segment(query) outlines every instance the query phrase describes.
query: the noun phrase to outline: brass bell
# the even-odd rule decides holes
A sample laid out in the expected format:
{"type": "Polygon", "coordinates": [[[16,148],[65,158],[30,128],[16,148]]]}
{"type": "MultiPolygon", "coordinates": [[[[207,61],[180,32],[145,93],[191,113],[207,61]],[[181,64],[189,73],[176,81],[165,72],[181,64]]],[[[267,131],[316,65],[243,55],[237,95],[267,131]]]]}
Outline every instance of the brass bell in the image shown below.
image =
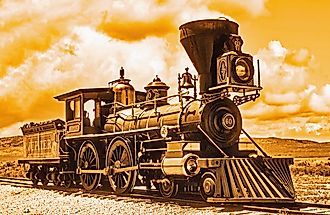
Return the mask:
{"type": "Polygon", "coordinates": [[[194,84],[192,82],[193,77],[192,76],[188,71],[189,68],[185,68],[186,72],[182,74],[181,80],[182,78],[182,80],[180,84],[180,87],[185,89],[194,88],[194,84]]]}

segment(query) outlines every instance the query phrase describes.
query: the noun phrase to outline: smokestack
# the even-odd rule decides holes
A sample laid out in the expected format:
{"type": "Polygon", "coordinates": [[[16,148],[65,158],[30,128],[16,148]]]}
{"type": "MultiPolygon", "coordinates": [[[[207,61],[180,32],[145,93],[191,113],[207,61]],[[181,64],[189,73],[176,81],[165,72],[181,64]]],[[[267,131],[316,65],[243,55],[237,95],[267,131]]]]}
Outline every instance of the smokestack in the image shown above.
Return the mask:
{"type": "Polygon", "coordinates": [[[180,41],[188,55],[195,67],[200,77],[200,93],[204,93],[211,87],[216,85],[217,78],[216,77],[216,59],[219,55],[223,54],[224,43],[227,39],[230,34],[238,34],[238,24],[227,19],[223,18],[213,19],[199,20],[186,23],[180,26],[180,41]]]}

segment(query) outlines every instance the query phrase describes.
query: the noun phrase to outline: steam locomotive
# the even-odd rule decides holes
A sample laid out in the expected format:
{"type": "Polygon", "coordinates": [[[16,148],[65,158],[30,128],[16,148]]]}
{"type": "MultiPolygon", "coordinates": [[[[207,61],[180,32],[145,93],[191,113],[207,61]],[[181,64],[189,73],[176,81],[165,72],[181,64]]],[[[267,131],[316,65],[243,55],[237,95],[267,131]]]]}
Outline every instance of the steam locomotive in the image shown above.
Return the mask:
{"type": "Polygon", "coordinates": [[[168,95],[169,87],[157,76],[145,88],[145,92],[135,90],[121,67],[119,79],[109,82],[109,87],[97,88],[79,89],[56,96],[56,100],[65,102],[65,121],[58,119],[46,122],[25,124],[22,128],[24,144],[24,157],[18,161],[29,166],[26,176],[36,185],[41,182],[45,187],[50,181],[56,185],[68,187],[80,184],[88,191],[108,186],[115,194],[130,193],[135,185],[144,185],[147,189],[156,188],[164,198],[174,197],[178,192],[187,193],[200,193],[203,199],[210,202],[245,202],[250,201],[287,202],[294,201],[295,194],[289,168],[293,162],[293,158],[272,158],[265,153],[242,128],[242,119],[238,106],[246,102],[253,101],[259,97],[261,91],[259,65],[257,71],[254,70],[253,57],[241,51],[243,41],[238,34],[238,24],[225,18],[192,21],[180,26],[180,41],[199,74],[199,95],[197,95],[197,77],[192,75],[188,69],[178,76],[178,92],[174,95],[168,95]],[[243,133],[250,139],[256,149],[243,149],[239,136],[243,133]],[[92,110],[87,110],[88,103],[92,110]]]}

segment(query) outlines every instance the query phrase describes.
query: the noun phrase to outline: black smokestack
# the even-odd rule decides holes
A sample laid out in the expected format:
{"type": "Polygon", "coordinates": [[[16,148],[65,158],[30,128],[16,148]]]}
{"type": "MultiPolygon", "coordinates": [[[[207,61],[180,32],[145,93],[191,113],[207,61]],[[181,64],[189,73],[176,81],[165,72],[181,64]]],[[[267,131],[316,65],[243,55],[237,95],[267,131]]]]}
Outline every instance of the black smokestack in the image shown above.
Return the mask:
{"type": "Polygon", "coordinates": [[[223,18],[219,19],[211,19],[194,21],[186,23],[180,26],[180,41],[186,51],[188,55],[195,67],[200,77],[200,93],[204,93],[211,87],[216,85],[216,58],[223,53],[224,43],[227,39],[230,34],[238,34],[238,24],[223,18]]]}

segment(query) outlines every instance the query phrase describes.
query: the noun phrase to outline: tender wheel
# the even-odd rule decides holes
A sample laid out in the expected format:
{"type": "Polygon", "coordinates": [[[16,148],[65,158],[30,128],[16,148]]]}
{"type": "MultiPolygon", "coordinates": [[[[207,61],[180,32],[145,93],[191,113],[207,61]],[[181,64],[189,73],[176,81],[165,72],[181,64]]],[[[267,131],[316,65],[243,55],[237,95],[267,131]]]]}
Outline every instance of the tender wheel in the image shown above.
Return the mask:
{"type": "MultiPolygon", "coordinates": [[[[87,169],[92,170],[96,170],[100,169],[100,161],[97,150],[93,143],[89,141],[85,141],[87,142],[84,142],[80,149],[77,164],[78,168],[79,166],[82,170],[87,169]]],[[[81,174],[80,177],[81,182],[83,187],[88,191],[95,189],[99,184],[101,179],[101,174],[97,173],[92,173],[90,174],[81,174]]]]}
{"type": "Polygon", "coordinates": [[[38,179],[32,179],[31,182],[32,180],[32,185],[35,186],[39,185],[38,184],[38,179]]]}
{"type": "Polygon", "coordinates": [[[165,178],[163,182],[159,184],[159,188],[160,193],[163,197],[168,198],[175,197],[177,194],[179,189],[178,188],[178,184],[172,180],[165,178]]]}
{"type": "MultiPolygon", "coordinates": [[[[115,139],[110,145],[108,149],[106,159],[106,163],[107,167],[119,169],[120,168],[129,167],[133,166],[133,159],[132,154],[129,143],[125,140],[120,138],[121,139],[115,139]]],[[[110,186],[115,193],[118,194],[126,193],[131,191],[135,184],[136,176],[136,170],[132,171],[126,171],[114,174],[108,176],[110,186]]]]}
{"type": "Polygon", "coordinates": [[[50,179],[53,183],[55,186],[59,186],[61,185],[61,181],[59,175],[59,170],[57,168],[53,168],[55,169],[50,173],[50,179]]]}
{"type": "Polygon", "coordinates": [[[39,181],[38,174],[39,176],[39,168],[36,166],[31,166],[29,170],[26,175],[26,177],[30,179],[32,183],[33,186],[37,186],[37,185],[39,181]]]}
{"type": "Polygon", "coordinates": [[[54,183],[53,184],[58,187],[61,186],[61,181],[60,180],[56,180],[52,182],[54,183]]]}
{"type": "Polygon", "coordinates": [[[64,182],[63,180],[63,185],[65,188],[69,188],[73,186],[74,185],[72,180],[65,180],[64,182]]]}
{"type": "Polygon", "coordinates": [[[37,186],[39,181],[38,177],[38,173],[35,171],[30,171],[29,174],[29,178],[31,179],[32,183],[33,186],[37,186]]]}
{"type": "Polygon", "coordinates": [[[63,185],[65,188],[69,188],[73,186],[74,184],[73,179],[71,175],[66,174],[64,175],[63,176],[64,181],[63,179],[63,185]]]}
{"type": "Polygon", "coordinates": [[[41,166],[41,168],[39,168],[39,171],[38,178],[41,182],[43,187],[46,187],[48,185],[49,181],[47,178],[47,175],[49,171],[48,172],[48,167],[46,166],[41,166]]]}
{"type": "Polygon", "coordinates": [[[38,177],[36,172],[32,172],[31,175],[32,173],[32,180],[31,178],[32,184],[33,186],[37,186],[39,181],[38,177]]]}
{"type": "Polygon", "coordinates": [[[210,172],[207,172],[202,175],[200,185],[200,193],[202,197],[205,201],[210,197],[213,197],[215,190],[215,183],[216,179],[214,174],[210,172]]]}
{"type": "Polygon", "coordinates": [[[41,182],[44,187],[46,187],[48,185],[49,181],[50,180],[44,179],[42,179],[41,182]]]}

